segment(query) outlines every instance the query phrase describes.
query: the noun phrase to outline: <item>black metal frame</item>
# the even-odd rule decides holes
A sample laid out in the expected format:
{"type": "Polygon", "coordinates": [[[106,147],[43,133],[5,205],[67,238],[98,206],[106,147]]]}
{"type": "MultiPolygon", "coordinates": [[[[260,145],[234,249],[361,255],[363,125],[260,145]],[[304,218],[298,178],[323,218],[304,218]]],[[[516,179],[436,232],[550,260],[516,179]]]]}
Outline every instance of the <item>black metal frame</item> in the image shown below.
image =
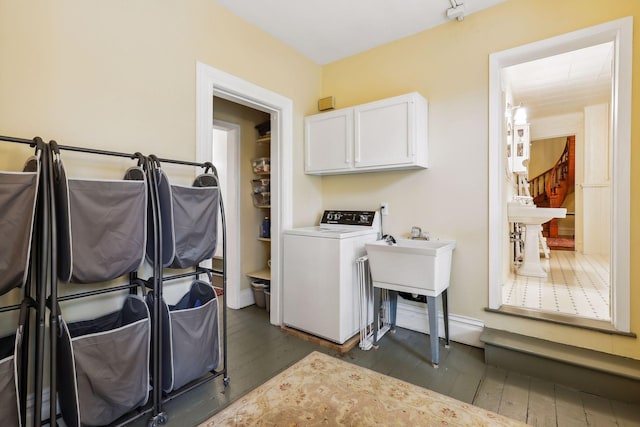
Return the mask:
{"type": "Polygon", "coordinates": [[[120,291],[135,293],[135,289],[143,283],[155,293],[153,312],[152,335],[154,344],[152,350],[152,403],[133,411],[130,415],[116,421],[115,425],[124,425],[151,413],[149,425],[154,427],[167,422],[167,417],[163,410],[163,404],[222,375],[225,387],[229,384],[227,358],[226,250],[227,246],[226,221],[223,200],[220,196],[220,210],[222,225],[223,253],[223,267],[222,272],[194,265],[195,271],[163,277],[162,254],[162,239],[160,231],[161,215],[158,200],[155,169],[159,167],[161,162],[204,168],[207,173],[210,169],[218,180],[217,170],[211,162],[200,163],[171,159],[158,158],[153,155],[146,157],[138,152],[134,154],[61,145],[52,140],[48,144],[38,137],[31,140],[0,135],[0,141],[30,145],[40,151],[40,182],[37,199],[35,232],[32,237],[31,259],[22,303],[0,308],[0,313],[18,310],[25,304],[35,311],[35,348],[32,367],[29,366],[29,341],[30,323],[27,315],[24,333],[24,347],[20,361],[23,371],[19,379],[19,395],[22,419],[26,421],[26,405],[29,369],[34,369],[33,384],[35,399],[33,410],[33,426],[38,427],[44,424],[57,425],[57,376],[55,367],[57,363],[57,337],[59,333],[61,317],[59,302],[120,291]],[[139,279],[136,272],[129,273],[129,284],[76,293],[59,297],[57,289],[57,240],[55,199],[53,195],[56,176],[53,164],[54,156],[60,155],[60,150],[119,157],[138,159],[138,165],[144,167],[148,180],[148,199],[151,210],[155,243],[153,247],[153,276],[146,281],[139,279]],[[163,396],[161,367],[162,357],[161,303],[163,283],[167,281],[213,273],[222,275],[223,302],[222,311],[222,334],[223,368],[188,384],[180,389],[163,396]],[[43,386],[46,312],[49,308],[50,374],[50,413],[48,419],[42,420],[42,396],[43,386]],[[34,283],[36,292],[35,299],[32,295],[34,283]]]}
{"type": "MultiPolygon", "coordinates": [[[[44,371],[45,303],[47,288],[47,269],[50,231],[48,193],[48,174],[47,153],[48,147],[40,137],[28,139],[5,136],[0,136],[0,141],[29,145],[39,151],[40,173],[36,205],[35,230],[31,242],[31,256],[27,278],[24,288],[23,300],[21,304],[7,306],[0,308],[0,313],[18,310],[25,304],[31,309],[35,309],[36,324],[35,355],[33,362],[34,375],[33,379],[34,395],[33,422],[36,427],[41,426],[40,415],[42,408],[42,387],[44,371]],[[35,284],[35,300],[32,294],[34,282],[35,284]]],[[[26,406],[28,389],[30,331],[30,315],[26,315],[23,333],[23,345],[20,362],[22,368],[18,380],[18,398],[20,402],[20,416],[24,423],[27,418],[26,406]]]]}
{"type": "Polygon", "coordinates": [[[161,163],[168,163],[180,165],[199,167],[205,169],[205,173],[211,169],[219,185],[217,170],[210,162],[200,163],[171,159],[159,158],[151,153],[147,163],[148,177],[152,194],[151,200],[153,205],[155,238],[153,266],[153,275],[148,281],[155,294],[153,310],[154,310],[153,318],[158,320],[153,324],[154,347],[151,351],[154,355],[153,368],[154,387],[152,392],[154,413],[149,423],[150,427],[166,423],[167,417],[163,410],[163,404],[200,386],[222,375],[225,388],[229,383],[227,357],[227,306],[226,302],[227,290],[226,283],[227,279],[226,272],[226,247],[227,243],[226,228],[226,220],[223,199],[221,195],[219,199],[222,228],[223,252],[222,282],[223,288],[222,325],[223,337],[223,368],[219,371],[212,371],[211,375],[194,381],[177,390],[163,396],[162,388],[162,332],[161,311],[163,283],[172,280],[190,277],[197,277],[201,274],[219,272],[196,265],[194,271],[166,277],[163,276],[162,249],[162,235],[159,231],[161,219],[158,190],[156,179],[157,175],[155,171],[159,169],[161,163]]]}
{"type": "MultiPolygon", "coordinates": [[[[129,284],[76,293],[59,297],[57,291],[57,227],[51,226],[51,256],[49,268],[49,273],[52,281],[50,294],[46,302],[49,309],[50,341],[50,402],[56,402],[57,392],[57,375],[56,371],[57,361],[57,338],[59,333],[61,317],[59,302],[68,301],[103,294],[127,290],[134,295],[135,289],[141,285],[141,280],[137,276],[136,272],[129,273],[129,284]]],[[[139,166],[146,162],[146,158],[139,152],[132,154],[119,152],[60,145],[54,140],[50,140],[49,145],[48,167],[50,176],[49,187],[51,218],[51,224],[57,223],[54,193],[54,184],[57,179],[53,165],[53,156],[59,156],[61,150],[73,151],[83,153],[128,158],[133,160],[137,159],[139,166]]],[[[152,407],[136,410],[129,417],[118,425],[126,424],[141,417],[145,414],[151,412],[152,407]]],[[[52,421],[58,418],[56,405],[51,403],[49,419],[44,422],[56,426],[52,421]]]]}

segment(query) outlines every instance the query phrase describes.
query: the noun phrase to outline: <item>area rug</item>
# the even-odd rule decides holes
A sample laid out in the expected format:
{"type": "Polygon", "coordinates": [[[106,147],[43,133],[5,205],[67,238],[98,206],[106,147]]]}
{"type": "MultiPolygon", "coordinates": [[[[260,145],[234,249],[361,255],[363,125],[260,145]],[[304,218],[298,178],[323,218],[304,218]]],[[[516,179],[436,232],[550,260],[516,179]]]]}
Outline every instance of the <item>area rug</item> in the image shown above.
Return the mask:
{"type": "Polygon", "coordinates": [[[437,393],[340,360],[318,352],[314,352],[233,403],[202,424],[201,427],[222,426],[438,426],[524,426],[520,422],[437,393]]]}

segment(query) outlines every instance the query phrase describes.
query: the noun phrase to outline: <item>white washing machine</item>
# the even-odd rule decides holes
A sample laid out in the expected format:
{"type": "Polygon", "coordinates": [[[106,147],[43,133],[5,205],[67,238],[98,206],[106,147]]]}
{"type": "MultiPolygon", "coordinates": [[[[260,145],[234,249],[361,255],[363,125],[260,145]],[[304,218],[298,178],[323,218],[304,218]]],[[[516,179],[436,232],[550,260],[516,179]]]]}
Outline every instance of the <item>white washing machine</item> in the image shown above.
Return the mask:
{"type": "Polygon", "coordinates": [[[377,240],[380,232],[380,221],[377,211],[346,211],[326,210],[319,226],[305,227],[284,231],[283,313],[285,325],[295,328],[340,344],[345,342],[359,331],[359,290],[355,260],[366,254],[365,243],[377,240]]]}

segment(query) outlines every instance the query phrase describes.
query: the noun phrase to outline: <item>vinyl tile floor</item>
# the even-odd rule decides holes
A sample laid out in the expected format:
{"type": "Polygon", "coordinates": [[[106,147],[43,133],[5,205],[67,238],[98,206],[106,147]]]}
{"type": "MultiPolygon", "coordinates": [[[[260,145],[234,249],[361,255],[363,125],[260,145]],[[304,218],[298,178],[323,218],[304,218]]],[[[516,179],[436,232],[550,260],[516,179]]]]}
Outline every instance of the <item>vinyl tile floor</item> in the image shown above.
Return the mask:
{"type": "Polygon", "coordinates": [[[506,305],[543,311],[564,314],[591,319],[606,321],[610,320],[610,265],[607,257],[595,255],[586,255],[573,251],[560,251],[552,250],[549,259],[541,258],[542,266],[548,273],[548,278],[521,276],[512,271],[502,290],[503,303],[506,305]]]}

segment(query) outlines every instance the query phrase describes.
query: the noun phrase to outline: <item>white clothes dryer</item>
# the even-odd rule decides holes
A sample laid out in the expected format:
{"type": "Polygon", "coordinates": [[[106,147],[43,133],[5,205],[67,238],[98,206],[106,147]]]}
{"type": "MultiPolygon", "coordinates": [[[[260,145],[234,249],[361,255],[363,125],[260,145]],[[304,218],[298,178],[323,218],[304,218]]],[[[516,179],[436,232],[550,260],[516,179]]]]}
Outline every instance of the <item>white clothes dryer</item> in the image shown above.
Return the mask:
{"type": "Polygon", "coordinates": [[[284,231],[283,316],[285,325],[337,343],[342,344],[359,332],[359,287],[357,281],[356,258],[366,255],[365,243],[376,241],[379,237],[381,223],[377,211],[359,211],[325,210],[320,225],[293,229],[284,231]]]}

